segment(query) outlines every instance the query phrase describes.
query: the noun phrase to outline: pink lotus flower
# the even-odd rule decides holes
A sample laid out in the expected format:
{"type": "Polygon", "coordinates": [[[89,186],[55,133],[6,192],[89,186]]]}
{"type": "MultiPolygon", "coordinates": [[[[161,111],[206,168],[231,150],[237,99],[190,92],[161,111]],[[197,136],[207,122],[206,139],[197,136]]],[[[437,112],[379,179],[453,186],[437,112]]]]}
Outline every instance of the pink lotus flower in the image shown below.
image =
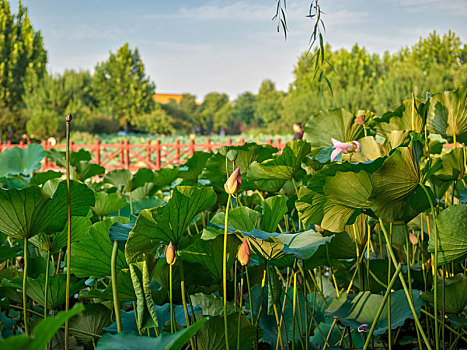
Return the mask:
{"type": "Polygon", "coordinates": [[[356,117],[354,121],[357,124],[364,126],[366,121],[365,115],[360,115],[356,117]]]}
{"type": "Polygon", "coordinates": [[[241,176],[240,169],[238,166],[237,168],[229,177],[224,185],[224,190],[225,188],[226,193],[232,195],[236,193],[240,188],[242,180],[241,176]]]}
{"type": "Polygon", "coordinates": [[[344,142],[339,141],[333,138],[331,138],[332,143],[333,141],[333,146],[334,150],[331,154],[331,158],[330,159],[332,163],[336,157],[340,154],[345,154],[357,152],[357,153],[361,152],[361,145],[358,141],[344,142]]]}
{"type": "Polygon", "coordinates": [[[367,332],[367,330],[368,324],[361,324],[358,328],[358,332],[363,333],[363,332],[367,332]]]}
{"type": "Polygon", "coordinates": [[[244,266],[248,264],[250,260],[250,251],[248,243],[246,239],[245,239],[242,244],[239,248],[238,253],[238,260],[242,266],[244,266]]]}
{"type": "Polygon", "coordinates": [[[418,243],[418,239],[414,234],[410,233],[409,233],[409,239],[412,244],[415,245],[418,243]]]}

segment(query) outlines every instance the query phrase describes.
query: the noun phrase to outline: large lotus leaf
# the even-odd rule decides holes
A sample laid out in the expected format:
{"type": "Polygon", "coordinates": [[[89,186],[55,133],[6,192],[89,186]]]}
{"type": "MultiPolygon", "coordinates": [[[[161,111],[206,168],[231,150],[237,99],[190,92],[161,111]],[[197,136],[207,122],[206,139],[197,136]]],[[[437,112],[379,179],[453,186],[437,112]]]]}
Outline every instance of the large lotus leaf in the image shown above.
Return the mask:
{"type": "Polygon", "coordinates": [[[180,170],[177,168],[163,168],[154,172],[154,177],[153,181],[157,187],[161,189],[170,185],[178,178],[180,170]]]}
{"type": "MultiPolygon", "coordinates": [[[[256,228],[260,228],[260,225],[262,217],[260,213],[255,210],[251,209],[247,207],[238,207],[229,211],[227,227],[242,231],[250,231],[256,228]]],[[[211,223],[223,226],[225,223],[225,214],[226,213],[222,212],[217,214],[212,218],[211,223]]]]}
{"type": "Polygon", "coordinates": [[[9,246],[0,246],[0,264],[7,260],[15,257],[18,256],[21,251],[22,251],[21,246],[17,245],[11,247],[9,246]]]}
{"type": "Polygon", "coordinates": [[[126,200],[118,194],[116,193],[97,192],[95,196],[95,204],[91,209],[100,217],[107,216],[114,213],[123,208],[128,204],[126,200]]]}
{"type": "Polygon", "coordinates": [[[284,149],[283,149],[281,154],[262,162],[255,161],[249,165],[247,177],[249,181],[266,180],[289,180],[293,178],[298,169],[300,169],[302,160],[310,153],[310,144],[304,140],[288,141],[284,149]]]}
{"type": "MultiPolygon", "coordinates": [[[[71,256],[72,263],[71,272],[79,277],[87,277],[91,276],[99,278],[111,275],[111,265],[112,243],[109,238],[109,229],[115,222],[126,223],[130,222],[127,218],[119,217],[112,217],[96,223],[92,226],[87,235],[82,237],[78,242],[72,243],[71,256]]],[[[117,254],[117,271],[128,267],[123,252],[119,250],[117,254]]]]}
{"type": "Polygon", "coordinates": [[[408,139],[409,135],[409,131],[399,130],[393,130],[386,134],[385,147],[387,150],[391,150],[396,148],[403,144],[408,139]]]}
{"type": "MultiPolygon", "coordinates": [[[[66,183],[61,181],[51,199],[38,186],[32,186],[19,190],[14,188],[8,189],[0,189],[0,231],[15,238],[19,239],[30,238],[42,231],[55,232],[62,229],[67,219],[67,196],[66,183]]],[[[90,189],[85,185],[72,181],[70,185],[72,215],[77,216],[85,216],[88,212],[90,206],[94,204],[94,195],[90,189]]]]}
{"type": "Polygon", "coordinates": [[[28,182],[32,185],[36,185],[41,186],[39,185],[44,185],[48,180],[56,178],[61,178],[63,174],[60,172],[49,170],[50,171],[42,172],[37,172],[32,176],[30,182],[28,182]]]}
{"type": "Polygon", "coordinates": [[[171,198],[165,206],[158,207],[151,209],[142,210],[139,215],[134,228],[130,233],[125,249],[126,258],[128,262],[134,262],[138,256],[144,254],[153,255],[159,244],[163,243],[168,244],[172,242],[176,247],[193,218],[200,212],[211,207],[216,202],[217,196],[212,188],[204,188],[188,186],[178,186],[173,190],[173,194],[171,198]]]}
{"type": "MultiPolygon", "coordinates": [[[[456,314],[463,311],[463,310],[467,304],[467,276],[461,273],[457,273],[453,278],[445,278],[444,285],[442,279],[437,282],[438,291],[437,298],[437,306],[443,305],[446,313],[456,314]]],[[[434,291],[422,293],[421,298],[433,305],[434,303],[434,291]]]]}
{"type": "MultiPolygon", "coordinates": [[[[408,99],[403,101],[401,105],[394,111],[384,113],[381,118],[375,119],[376,125],[376,129],[383,137],[389,134],[394,130],[404,131],[413,130],[421,134],[424,130],[426,119],[426,104],[418,99],[408,99]]],[[[393,145],[394,149],[398,145],[393,145]]]]}
{"type": "Polygon", "coordinates": [[[376,215],[386,221],[409,221],[420,212],[429,207],[428,199],[421,194],[423,190],[419,187],[420,177],[420,173],[418,161],[412,147],[401,147],[394,150],[388,158],[384,162],[380,169],[373,173],[371,179],[373,190],[370,199],[370,207],[376,215]]]}
{"type": "MultiPolygon", "coordinates": [[[[133,200],[132,204],[133,206],[133,215],[137,215],[140,212],[145,209],[149,209],[161,206],[167,204],[162,198],[155,196],[151,196],[149,197],[145,197],[137,200],[133,200]]],[[[111,215],[115,215],[129,217],[132,215],[130,205],[129,203],[118,212],[115,212],[111,215]]]]}
{"type": "Polygon", "coordinates": [[[3,350],[43,350],[53,337],[58,330],[62,327],[67,320],[84,310],[84,306],[81,304],[75,304],[71,310],[59,312],[54,318],[50,317],[39,322],[34,328],[32,336],[20,335],[10,337],[4,340],[0,340],[0,348],[3,350]]]}
{"type": "Polygon", "coordinates": [[[193,337],[208,320],[209,319],[203,319],[196,322],[192,325],[184,329],[172,334],[166,333],[162,333],[158,338],[150,337],[143,337],[132,334],[120,333],[113,335],[107,334],[102,337],[97,344],[96,350],[152,350],[156,349],[177,350],[182,349],[187,342],[193,337]]]}
{"type": "MultiPolygon", "coordinates": [[[[222,281],[223,273],[223,243],[224,239],[223,235],[219,235],[214,239],[206,240],[200,239],[196,240],[193,244],[182,251],[181,256],[183,260],[193,263],[198,263],[206,269],[213,278],[215,283],[219,283],[222,281]]],[[[227,272],[234,265],[237,255],[238,248],[241,242],[235,235],[228,235],[227,240],[227,272]]]]}
{"type": "Polygon", "coordinates": [[[284,244],[283,252],[287,254],[292,254],[298,259],[309,259],[317,252],[319,247],[327,243],[331,242],[335,235],[329,236],[323,236],[319,233],[312,230],[307,230],[309,231],[300,232],[293,234],[281,234],[276,237],[284,244]]]}
{"type": "Polygon", "coordinates": [[[307,268],[312,269],[321,265],[329,265],[333,266],[340,259],[355,259],[356,257],[355,243],[352,240],[347,232],[343,232],[341,233],[337,233],[329,237],[333,237],[331,241],[319,246],[317,250],[310,258],[305,261],[307,268]]]}
{"type": "MultiPolygon", "coordinates": [[[[382,302],[384,296],[377,294],[372,294],[369,292],[361,292],[353,295],[343,294],[339,299],[333,299],[325,313],[328,317],[338,317],[343,324],[356,330],[363,324],[371,325],[382,302]]],[[[407,319],[412,319],[413,315],[410,308],[405,294],[403,290],[399,290],[391,294],[391,330],[403,326],[407,319]]],[[[374,331],[374,335],[380,335],[387,331],[388,327],[388,308],[386,303],[374,331]]],[[[416,312],[418,317],[420,317],[420,310],[424,303],[420,298],[421,291],[417,290],[413,290],[413,299],[416,312]]]]}
{"type": "Polygon", "coordinates": [[[376,142],[375,138],[371,136],[367,136],[362,138],[358,140],[361,144],[362,151],[359,153],[355,153],[343,156],[344,161],[347,157],[353,162],[373,161],[387,154],[383,150],[383,145],[376,142]]]}
{"type": "Polygon", "coordinates": [[[456,136],[458,142],[467,142],[467,86],[460,86],[457,90],[445,92],[433,95],[430,100],[430,106],[427,117],[427,125],[430,132],[440,134],[444,137],[451,137],[456,136]]]}
{"type": "Polygon", "coordinates": [[[275,196],[269,197],[263,202],[263,218],[261,222],[262,229],[267,232],[276,232],[278,226],[280,222],[288,211],[287,203],[288,199],[286,196],[279,195],[275,196]]]}
{"type": "Polygon", "coordinates": [[[364,210],[368,210],[370,206],[369,199],[372,192],[371,174],[375,172],[380,166],[383,161],[383,157],[372,162],[364,163],[336,163],[328,165],[314,175],[308,185],[308,190],[301,190],[301,195],[300,200],[296,202],[296,206],[301,218],[307,224],[317,224],[321,226],[325,229],[334,232],[342,232],[351,218],[356,216],[364,210]]]}
{"type": "MultiPolygon", "coordinates": [[[[131,278],[129,268],[121,270],[117,272],[117,276],[119,299],[120,302],[135,301],[136,297],[131,278]]],[[[89,290],[85,289],[82,289],[79,294],[79,298],[96,298],[102,300],[108,301],[112,301],[113,299],[112,284],[110,283],[105,289],[101,289],[93,288],[89,290]]]]}
{"type": "MultiPolygon", "coordinates": [[[[467,238],[466,234],[467,230],[467,204],[456,204],[445,209],[437,216],[438,240],[438,264],[444,264],[453,261],[464,259],[467,254],[467,238]]],[[[429,241],[428,250],[433,253],[435,248],[434,238],[434,234],[432,234],[429,241]]]]}
{"type": "Polygon", "coordinates": [[[35,170],[40,170],[42,158],[45,158],[46,154],[42,146],[38,144],[29,144],[25,150],[15,147],[0,152],[0,177],[4,177],[8,175],[31,175],[35,170]]]}
{"type": "Polygon", "coordinates": [[[247,143],[241,146],[234,146],[229,148],[232,150],[236,150],[238,154],[235,164],[229,161],[226,163],[226,158],[218,153],[211,156],[206,163],[206,167],[201,175],[201,179],[208,179],[215,189],[219,192],[224,192],[224,184],[227,178],[226,170],[226,164],[227,166],[230,175],[235,169],[235,167],[239,167],[243,178],[241,190],[249,189],[250,185],[248,184],[246,175],[249,167],[254,161],[261,162],[271,158],[273,154],[277,152],[277,149],[269,145],[259,145],[255,143],[247,143]]]}
{"type": "Polygon", "coordinates": [[[199,176],[202,172],[206,164],[207,160],[211,157],[211,153],[200,151],[195,151],[185,164],[179,166],[180,171],[179,176],[185,180],[190,181],[197,182],[199,176]]]}
{"type": "MultiPolygon", "coordinates": [[[[60,274],[53,276],[49,276],[47,295],[47,308],[54,310],[58,309],[66,302],[66,275],[60,274]]],[[[44,297],[45,293],[45,275],[40,275],[37,279],[27,278],[27,295],[32,299],[42,305],[44,305],[45,299],[44,297]]],[[[84,287],[84,280],[73,277],[72,276],[70,286],[70,294],[72,295],[84,287]]]]}
{"type": "MultiPolygon", "coordinates": [[[[47,158],[53,162],[57,165],[64,168],[66,167],[66,155],[64,151],[60,151],[54,148],[53,148],[45,152],[47,153],[47,158]]],[[[78,150],[80,151],[74,152],[70,152],[70,164],[74,167],[81,161],[90,161],[92,157],[88,150],[83,149],[78,150]]]]}
{"type": "Polygon", "coordinates": [[[437,158],[435,164],[432,166],[439,168],[432,176],[439,180],[443,181],[447,181],[462,180],[465,174],[465,163],[464,152],[463,148],[457,148],[452,150],[448,153],[444,155],[440,158],[437,158]]]}
{"type": "Polygon", "coordinates": [[[105,169],[104,167],[97,164],[92,163],[88,161],[81,161],[76,164],[75,168],[75,172],[76,172],[73,177],[75,179],[83,181],[94,176],[103,174],[105,173],[105,169]]]}
{"type": "Polygon", "coordinates": [[[114,170],[107,173],[104,177],[104,181],[105,183],[109,183],[118,188],[122,188],[122,191],[126,192],[130,192],[133,188],[132,184],[133,176],[131,172],[129,170],[125,169],[121,169],[117,170],[114,170]]]}
{"type": "Polygon", "coordinates": [[[74,317],[70,321],[70,333],[81,343],[88,347],[92,347],[92,344],[98,340],[98,336],[96,335],[102,334],[102,329],[111,323],[111,312],[108,308],[101,304],[95,303],[90,303],[85,306],[85,310],[74,317]],[[77,329],[85,332],[74,332],[73,329],[77,329]]]}
{"type": "Polygon", "coordinates": [[[109,237],[111,241],[117,240],[119,243],[119,247],[121,243],[122,244],[122,248],[124,251],[124,245],[125,245],[128,238],[129,234],[134,227],[136,222],[137,217],[134,215],[130,215],[130,220],[128,223],[124,224],[120,223],[121,222],[116,222],[110,227],[109,232],[109,237]]]}
{"type": "MultiPolygon", "coordinates": [[[[251,325],[247,317],[241,314],[239,321],[239,314],[234,314],[227,317],[228,331],[228,341],[230,349],[237,349],[237,341],[239,341],[239,349],[251,349],[256,336],[255,327],[251,325]],[[240,326],[240,338],[238,338],[238,326],[240,326]]],[[[223,320],[223,316],[214,316],[209,318],[209,320],[204,327],[202,327],[197,335],[198,349],[201,350],[224,350],[226,347],[225,332],[223,320]]]]}
{"type": "Polygon", "coordinates": [[[364,133],[363,126],[355,123],[355,115],[341,108],[324,110],[313,115],[307,122],[304,129],[304,139],[310,143],[313,152],[320,150],[332,145],[331,137],[343,142],[357,140],[362,137],[364,133]]]}
{"type": "MultiPolygon", "coordinates": [[[[208,295],[201,293],[191,294],[190,297],[191,301],[194,306],[198,304],[202,311],[202,315],[207,316],[223,316],[223,298],[217,296],[213,294],[208,295]]],[[[236,308],[234,302],[227,302],[227,315],[232,315],[230,314],[236,313],[236,308]]]]}
{"type": "Polygon", "coordinates": [[[277,237],[281,234],[275,233],[270,233],[255,229],[248,232],[242,232],[242,235],[247,239],[250,246],[255,253],[256,254],[263,257],[266,261],[277,260],[283,257],[285,253],[283,252],[284,246],[283,242],[277,237]]]}

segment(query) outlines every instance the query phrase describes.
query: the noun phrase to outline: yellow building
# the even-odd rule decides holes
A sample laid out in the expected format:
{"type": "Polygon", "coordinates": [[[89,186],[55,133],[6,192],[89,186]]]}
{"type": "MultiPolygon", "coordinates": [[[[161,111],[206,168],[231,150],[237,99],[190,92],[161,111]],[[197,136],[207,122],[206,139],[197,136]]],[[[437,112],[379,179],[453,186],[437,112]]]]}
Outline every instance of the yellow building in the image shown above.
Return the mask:
{"type": "Polygon", "coordinates": [[[182,98],[182,94],[171,94],[157,93],[152,96],[153,100],[157,103],[164,104],[168,103],[172,100],[173,100],[177,103],[181,103],[180,102],[182,98]]]}

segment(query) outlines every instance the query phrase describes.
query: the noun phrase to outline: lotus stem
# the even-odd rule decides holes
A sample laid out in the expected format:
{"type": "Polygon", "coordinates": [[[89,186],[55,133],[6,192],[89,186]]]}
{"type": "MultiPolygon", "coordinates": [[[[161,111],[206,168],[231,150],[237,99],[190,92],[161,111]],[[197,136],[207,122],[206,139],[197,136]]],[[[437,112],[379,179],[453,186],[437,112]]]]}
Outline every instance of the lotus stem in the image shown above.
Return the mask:
{"type": "Polygon", "coordinates": [[[237,310],[237,260],[235,260],[234,265],[234,302],[235,310],[237,310]]]}
{"type": "Polygon", "coordinates": [[[174,333],[175,331],[174,309],[173,304],[173,296],[172,277],[172,264],[169,264],[169,300],[170,304],[171,322],[171,333],[174,333]]]}
{"type": "Polygon", "coordinates": [[[225,213],[224,238],[223,251],[223,301],[224,323],[226,349],[229,350],[228,333],[228,326],[227,303],[227,248],[228,226],[228,218],[229,208],[231,201],[232,194],[229,194],[225,213]]]}
{"type": "MultiPolygon", "coordinates": [[[[388,299],[388,346],[389,350],[391,350],[392,346],[392,332],[391,311],[391,290],[389,290],[388,299]]],[[[387,241],[387,245],[390,246],[392,245],[392,240],[393,224],[394,223],[390,222],[390,228],[389,241],[387,241]]],[[[390,283],[391,277],[391,269],[392,265],[390,259],[388,259],[388,286],[390,283]]]]}
{"type": "Polygon", "coordinates": [[[333,322],[331,326],[327,336],[326,339],[325,343],[323,347],[323,350],[326,350],[328,344],[333,330],[337,322],[338,318],[336,317],[334,317],[333,322]]]}
{"type": "Polygon", "coordinates": [[[292,335],[292,350],[296,349],[295,348],[295,331],[296,313],[296,309],[297,289],[297,280],[296,275],[297,273],[295,271],[293,278],[294,289],[293,292],[293,306],[292,304],[293,316],[292,335]]]}
{"type": "Polygon", "coordinates": [[[255,325],[256,330],[256,334],[255,349],[259,348],[258,347],[259,334],[258,330],[259,322],[263,307],[264,299],[264,288],[266,280],[266,276],[267,272],[266,265],[263,272],[263,276],[261,284],[261,296],[259,309],[255,325]]]}
{"type": "MultiPolygon", "coordinates": [[[[66,302],[65,311],[68,311],[70,306],[70,296],[71,266],[71,206],[70,183],[70,126],[72,118],[71,113],[66,116],[66,174],[67,196],[67,205],[68,209],[67,224],[67,262],[66,285],[66,302]]],[[[65,336],[65,350],[69,350],[69,320],[67,319],[65,323],[64,338],[65,336]]]]}
{"type": "Polygon", "coordinates": [[[111,258],[111,275],[112,289],[114,308],[117,326],[117,331],[119,334],[122,330],[122,323],[120,310],[120,306],[118,292],[117,269],[117,262],[118,244],[118,240],[114,240],[113,248],[111,258]]]}
{"type": "MultiPolygon", "coordinates": [[[[186,300],[185,281],[184,275],[183,264],[181,260],[180,261],[180,274],[181,282],[180,280],[181,290],[182,300],[184,311],[186,323],[186,327],[190,327],[190,318],[188,312],[187,304],[186,300]]],[[[195,349],[193,339],[191,336],[190,340],[190,344],[192,349],[195,349]]]]}
{"type": "Polygon", "coordinates": [[[249,298],[250,312],[250,322],[252,326],[254,323],[254,315],[253,308],[251,288],[250,283],[248,271],[248,268],[245,264],[245,272],[247,283],[248,294],[249,298]]]}
{"type": "Polygon", "coordinates": [[[375,328],[377,324],[386,303],[389,299],[389,297],[391,293],[392,288],[396,280],[399,276],[402,266],[403,265],[399,264],[394,275],[392,277],[386,290],[385,294],[378,310],[372,324],[367,336],[367,338],[365,342],[363,350],[366,350],[368,347],[375,328]]]}
{"type": "Polygon", "coordinates": [[[237,350],[240,350],[240,343],[241,317],[242,312],[243,294],[243,284],[244,280],[243,277],[243,265],[241,270],[240,287],[240,292],[239,311],[238,315],[237,334],[237,350]]]}
{"type": "MultiPolygon", "coordinates": [[[[428,340],[424,331],[421,325],[414,306],[412,298],[411,298],[406,284],[403,276],[399,274],[399,278],[403,287],[407,299],[409,303],[409,306],[412,312],[416,326],[418,327],[426,346],[428,350],[432,350],[428,340]]],[[[395,267],[398,267],[398,264],[391,246],[389,243],[390,242],[385,228],[383,222],[381,218],[379,218],[380,225],[387,243],[387,247],[388,253],[395,267]]]]}
{"type": "Polygon", "coordinates": [[[129,195],[129,201],[130,209],[130,213],[132,216],[134,212],[133,210],[133,206],[132,193],[130,190],[129,195]]]}
{"type": "Polygon", "coordinates": [[[28,237],[24,238],[24,259],[23,278],[22,289],[23,303],[24,325],[25,330],[25,334],[28,335],[29,333],[28,327],[27,306],[27,296],[26,291],[27,281],[27,277],[28,259],[27,255],[28,243],[28,237]]]}
{"type": "MultiPolygon", "coordinates": [[[[438,299],[437,298],[438,293],[437,282],[438,258],[438,238],[436,217],[433,203],[428,191],[424,184],[420,183],[420,185],[424,191],[428,199],[430,206],[433,218],[434,234],[434,266],[433,270],[434,292],[434,313],[436,316],[438,312],[437,303],[438,299]]],[[[435,346],[436,350],[438,350],[439,346],[439,333],[438,318],[436,317],[434,321],[435,323],[435,346]]]]}
{"type": "MultiPolygon", "coordinates": [[[[279,318],[276,304],[274,303],[273,305],[274,313],[276,321],[278,332],[278,343],[276,344],[280,344],[282,350],[284,349],[281,332],[280,322],[279,318]]],[[[277,346],[276,345],[276,350],[277,350],[277,346]]]]}

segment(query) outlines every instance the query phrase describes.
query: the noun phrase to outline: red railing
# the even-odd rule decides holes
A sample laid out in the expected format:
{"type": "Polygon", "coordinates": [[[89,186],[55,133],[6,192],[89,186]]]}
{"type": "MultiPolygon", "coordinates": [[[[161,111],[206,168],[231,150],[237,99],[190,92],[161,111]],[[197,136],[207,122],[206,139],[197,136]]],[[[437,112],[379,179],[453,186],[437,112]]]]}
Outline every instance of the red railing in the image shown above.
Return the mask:
{"type": "MultiPolygon", "coordinates": [[[[140,168],[148,168],[154,170],[158,170],[169,165],[179,165],[184,163],[192,156],[194,151],[216,152],[220,147],[224,146],[243,145],[245,140],[241,139],[239,143],[232,143],[232,139],[227,139],[226,143],[213,143],[208,138],[205,144],[197,144],[193,139],[188,143],[182,143],[178,140],[173,144],[162,144],[159,139],[153,143],[149,140],[144,144],[130,144],[128,140],[121,141],[116,144],[104,144],[97,140],[94,144],[80,144],[70,143],[70,151],[76,151],[83,149],[88,150],[92,157],[91,161],[104,167],[109,171],[116,169],[128,169],[132,171],[136,171],[140,168]]],[[[13,147],[26,148],[29,142],[21,142],[15,145],[9,142],[5,144],[0,144],[0,151],[13,147]]],[[[42,171],[58,169],[59,167],[47,159],[43,159],[42,171]]],[[[46,140],[40,143],[46,151],[53,148],[64,150],[65,144],[50,145],[46,140]]],[[[267,143],[281,150],[286,146],[281,141],[279,137],[274,141],[270,138],[267,143]]]]}

